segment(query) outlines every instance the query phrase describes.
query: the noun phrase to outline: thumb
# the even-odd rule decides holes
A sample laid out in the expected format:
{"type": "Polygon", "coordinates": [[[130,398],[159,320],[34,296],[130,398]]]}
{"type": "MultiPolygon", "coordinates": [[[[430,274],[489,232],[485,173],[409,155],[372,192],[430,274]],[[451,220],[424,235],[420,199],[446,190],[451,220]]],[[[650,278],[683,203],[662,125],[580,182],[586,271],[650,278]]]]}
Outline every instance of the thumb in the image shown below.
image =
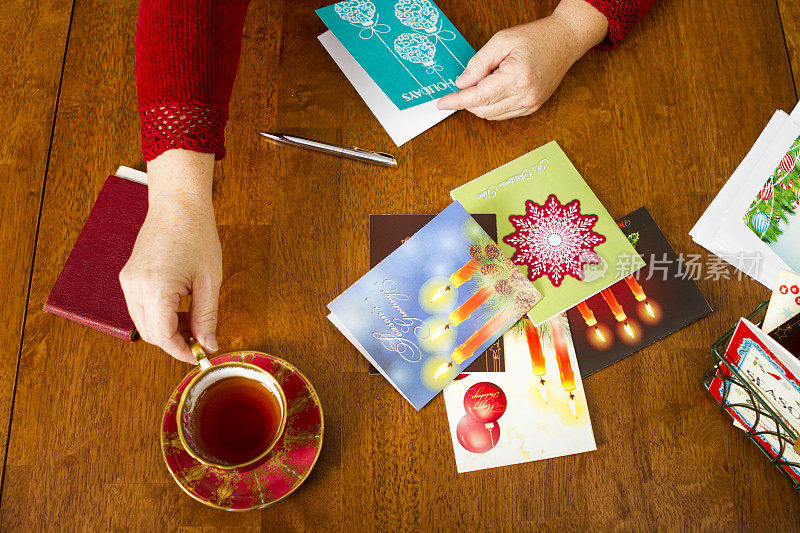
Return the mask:
{"type": "Polygon", "coordinates": [[[195,281],[192,288],[192,296],[189,314],[190,327],[193,335],[205,349],[214,352],[219,349],[216,337],[218,314],[218,301],[220,286],[220,282],[216,282],[207,276],[195,281]]]}
{"type": "Polygon", "coordinates": [[[464,71],[455,81],[456,85],[461,89],[467,88],[476,84],[494,71],[508,54],[508,51],[503,44],[504,40],[500,38],[500,34],[496,34],[470,59],[464,71]]]}

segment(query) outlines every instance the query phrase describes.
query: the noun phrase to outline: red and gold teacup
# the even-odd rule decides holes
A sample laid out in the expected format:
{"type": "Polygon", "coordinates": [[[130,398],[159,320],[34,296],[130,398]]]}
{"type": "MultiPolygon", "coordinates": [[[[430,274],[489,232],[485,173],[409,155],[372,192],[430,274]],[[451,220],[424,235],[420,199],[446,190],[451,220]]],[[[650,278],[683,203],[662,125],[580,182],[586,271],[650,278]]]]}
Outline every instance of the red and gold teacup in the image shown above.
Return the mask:
{"type": "Polygon", "coordinates": [[[287,419],[287,402],[282,387],[272,375],[259,367],[248,363],[231,361],[215,365],[211,363],[203,349],[195,339],[189,339],[189,345],[201,368],[182,393],[176,414],[178,433],[181,443],[188,453],[203,464],[223,469],[238,469],[252,466],[266,457],[283,434],[287,419]]]}

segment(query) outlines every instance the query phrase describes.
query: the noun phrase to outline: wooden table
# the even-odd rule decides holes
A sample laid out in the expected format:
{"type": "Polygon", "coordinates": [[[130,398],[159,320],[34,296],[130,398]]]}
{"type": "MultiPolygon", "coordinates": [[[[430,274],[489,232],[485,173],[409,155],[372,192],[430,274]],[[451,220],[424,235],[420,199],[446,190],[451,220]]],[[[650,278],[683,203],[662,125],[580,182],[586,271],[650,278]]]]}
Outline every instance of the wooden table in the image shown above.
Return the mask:
{"type": "MultiPolygon", "coordinates": [[[[165,399],[189,368],[144,343],[128,344],[44,312],[41,308],[107,175],[122,163],[142,168],[134,83],[135,0],[6,0],[0,9],[0,247],[0,444],[4,453],[0,517],[1,529],[189,529],[196,528],[380,530],[637,529],[798,529],[800,497],[717,408],[699,381],[710,360],[709,344],[769,292],[752,280],[700,280],[699,285],[716,312],[584,381],[598,448],[596,452],[462,475],[456,473],[442,396],[418,413],[382,379],[368,376],[364,359],[324,318],[325,305],[366,271],[369,213],[434,213],[447,206],[449,190],[555,138],[613,215],[619,216],[645,204],[679,253],[705,253],[689,239],[688,231],[745,154],[775,109],[790,110],[797,100],[800,62],[800,4],[792,1],[660,0],[616,52],[592,51],[573,68],[554,97],[533,117],[494,124],[462,112],[397,149],[315,38],[325,29],[313,11],[327,2],[253,0],[247,19],[241,63],[227,130],[228,156],[218,166],[214,201],[225,257],[219,332],[223,350],[258,349],[284,357],[306,372],[317,388],[326,412],[325,446],[313,474],[291,498],[260,512],[233,514],[207,508],[185,496],[164,468],[158,445],[159,422],[165,399]],[[268,147],[255,133],[264,128],[389,150],[400,159],[399,169],[386,170],[336,158],[268,147]]],[[[547,15],[556,2],[440,0],[441,7],[474,46],[485,42],[497,29],[547,15]]]]}

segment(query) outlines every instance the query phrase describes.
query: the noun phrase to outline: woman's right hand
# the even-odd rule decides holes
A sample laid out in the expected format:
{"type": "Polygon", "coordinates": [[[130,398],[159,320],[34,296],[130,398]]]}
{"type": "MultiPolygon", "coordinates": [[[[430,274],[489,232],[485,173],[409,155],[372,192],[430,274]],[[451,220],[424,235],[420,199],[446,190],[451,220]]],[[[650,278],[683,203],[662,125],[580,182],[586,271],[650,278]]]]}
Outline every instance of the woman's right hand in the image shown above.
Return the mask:
{"type": "Polygon", "coordinates": [[[147,216],[137,238],[131,257],[120,273],[120,280],[130,314],[142,339],[161,348],[176,359],[196,364],[184,336],[191,333],[207,351],[214,352],[219,348],[216,338],[218,298],[222,277],[222,257],[211,198],[214,155],[182,150],[169,150],[148,163],[149,193],[149,207],[147,216]],[[188,318],[178,316],[181,297],[192,296],[188,318]]]}

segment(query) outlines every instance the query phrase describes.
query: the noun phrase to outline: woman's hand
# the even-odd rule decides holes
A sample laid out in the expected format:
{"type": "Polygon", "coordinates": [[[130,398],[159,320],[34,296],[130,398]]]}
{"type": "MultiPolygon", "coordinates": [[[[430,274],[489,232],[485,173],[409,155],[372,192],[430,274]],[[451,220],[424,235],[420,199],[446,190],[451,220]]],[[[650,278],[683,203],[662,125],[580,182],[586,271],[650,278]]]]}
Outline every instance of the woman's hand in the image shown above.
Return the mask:
{"type": "Polygon", "coordinates": [[[170,150],[148,163],[149,193],[149,207],[146,219],[139,233],[131,256],[119,276],[130,314],[142,339],[161,348],[178,360],[195,363],[184,336],[190,332],[206,350],[213,352],[219,348],[216,338],[218,299],[222,276],[222,257],[211,198],[214,156],[183,150],[170,150]],[[180,298],[192,295],[188,321],[178,314],[180,298]]]}
{"type": "Polygon", "coordinates": [[[606,17],[584,0],[562,0],[552,15],[536,21],[503,30],[494,35],[469,62],[465,70],[455,81],[461,92],[446,95],[438,101],[438,108],[453,110],[465,109],[482,118],[497,120],[529,115],[538,109],[554,92],[573,63],[605,38],[609,26],[606,17]]]}

